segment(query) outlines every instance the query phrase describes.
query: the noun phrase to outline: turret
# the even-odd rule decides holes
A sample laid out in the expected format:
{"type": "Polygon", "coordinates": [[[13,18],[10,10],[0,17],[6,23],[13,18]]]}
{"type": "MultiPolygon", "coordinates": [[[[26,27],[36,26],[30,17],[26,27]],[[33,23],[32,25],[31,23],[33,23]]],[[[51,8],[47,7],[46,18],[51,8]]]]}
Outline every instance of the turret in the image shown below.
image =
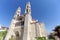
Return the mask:
{"type": "Polygon", "coordinates": [[[25,13],[27,13],[31,14],[31,7],[30,2],[27,2],[26,6],[25,13]]]}
{"type": "Polygon", "coordinates": [[[14,17],[15,18],[19,16],[20,16],[21,10],[21,8],[19,6],[18,9],[17,9],[15,14],[14,17]]]}

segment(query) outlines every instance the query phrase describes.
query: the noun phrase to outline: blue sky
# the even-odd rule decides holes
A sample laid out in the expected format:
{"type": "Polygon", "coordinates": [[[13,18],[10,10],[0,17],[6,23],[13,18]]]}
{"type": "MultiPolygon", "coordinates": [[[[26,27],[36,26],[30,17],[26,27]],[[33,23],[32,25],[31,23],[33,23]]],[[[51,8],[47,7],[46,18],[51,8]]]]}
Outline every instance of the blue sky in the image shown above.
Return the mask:
{"type": "Polygon", "coordinates": [[[53,32],[51,31],[53,30],[55,26],[60,25],[60,0],[0,0],[0,25],[7,26],[8,28],[14,15],[16,10],[20,5],[21,9],[22,12],[20,13],[23,14],[25,10],[26,2],[30,1],[31,3],[31,5],[32,13],[31,13],[33,18],[36,19],[40,20],[38,21],[40,22],[44,22],[45,24],[46,29],[47,33],[53,32]]]}

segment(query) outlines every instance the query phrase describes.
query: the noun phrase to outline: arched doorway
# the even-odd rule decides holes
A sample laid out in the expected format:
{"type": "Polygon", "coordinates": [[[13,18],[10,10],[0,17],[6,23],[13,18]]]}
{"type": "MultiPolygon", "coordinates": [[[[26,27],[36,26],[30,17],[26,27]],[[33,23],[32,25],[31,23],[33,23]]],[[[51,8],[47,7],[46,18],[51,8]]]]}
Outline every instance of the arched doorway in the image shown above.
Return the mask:
{"type": "Polygon", "coordinates": [[[16,40],[19,40],[19,32],[17,31],[15,32],[16,38],[16,40]]]}

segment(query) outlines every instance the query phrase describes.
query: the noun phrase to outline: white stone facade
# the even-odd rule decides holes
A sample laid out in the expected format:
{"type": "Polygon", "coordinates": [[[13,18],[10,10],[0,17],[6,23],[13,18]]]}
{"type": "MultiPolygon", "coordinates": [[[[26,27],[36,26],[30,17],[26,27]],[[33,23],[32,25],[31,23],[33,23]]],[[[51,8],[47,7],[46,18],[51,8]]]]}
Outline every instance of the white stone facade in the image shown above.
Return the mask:
{"type": "Polygon", "coordinates": [[[5,40],[9,40],[13,34],[14,37],[15,36],[16,36],[17,33],[19,37],[19,39],[17,40],[36,40],[36,37],[47,37],[46,33],[43,22],[42,24],[37,21],[32,19],[31,12],[31,6],[29,1],[26,5],[26,7],[24,15],[20,15],[21,11],[21,8],[19,7],[16,12],[16,14],[15,14],[13,19],[12,19],[10,27],[7,34],[5,38],[5,40]]]}

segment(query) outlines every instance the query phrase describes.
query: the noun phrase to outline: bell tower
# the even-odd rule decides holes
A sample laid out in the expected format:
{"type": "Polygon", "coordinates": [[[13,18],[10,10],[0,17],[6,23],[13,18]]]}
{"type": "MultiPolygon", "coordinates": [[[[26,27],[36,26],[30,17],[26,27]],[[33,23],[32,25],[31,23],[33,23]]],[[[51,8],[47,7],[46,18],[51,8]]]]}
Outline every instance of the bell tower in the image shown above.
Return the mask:
{"type": "Polygon", "coordinates": [[[18,25],[17,27],[16,24],[19,23],[18,19],[20,15],[21,9],[19,6],[18,9],[17,9],[13,19],[12,19],[8,32],[5,38],[5,40],[7,40],[11,39],[12,36],[16,36],[18,33],[19,37],[20,37],[21,32],[20,34],[21,27],[18,25]]]}
{"type": "Polygon", "coordinates": [[[15,18],[17,18],[19,15],[20,17],[21,9],[19,6],[18,9],[17,9],[15,14],[14,17],[15,18]]]}
{"type": "Polygon", "coordinates": [[[31,7],[30,2],[27,2],[26,6],[25,13],[27,13],[31,14],[31,7]]]}

